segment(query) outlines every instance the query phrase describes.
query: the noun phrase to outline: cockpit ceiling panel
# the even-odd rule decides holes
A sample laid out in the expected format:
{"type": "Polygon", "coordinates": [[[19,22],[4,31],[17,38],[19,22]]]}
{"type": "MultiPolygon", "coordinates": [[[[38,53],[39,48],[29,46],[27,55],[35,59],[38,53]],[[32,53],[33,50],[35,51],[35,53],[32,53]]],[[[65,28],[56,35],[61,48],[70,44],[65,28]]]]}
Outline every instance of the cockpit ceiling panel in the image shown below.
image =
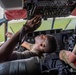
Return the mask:
{"type": "Polygon", "coordinates": [[[23,9],[23,2],[24,4],[23,0],[0,0],[0,4],[3,9],[8,10],[12,10],[23,9]]]}
{"type": "Polygon", "coordinates": [[[25,13],[27,10],[28,14],[27,12],[27,18],[30,18],[37,14],[41,14],[44,19],[55,17],[65,17],[71,15],[72,11],[76,8],[76,0],[0,0],[0,5],[6,10],[19,10],[26,9],[25,13]]]}

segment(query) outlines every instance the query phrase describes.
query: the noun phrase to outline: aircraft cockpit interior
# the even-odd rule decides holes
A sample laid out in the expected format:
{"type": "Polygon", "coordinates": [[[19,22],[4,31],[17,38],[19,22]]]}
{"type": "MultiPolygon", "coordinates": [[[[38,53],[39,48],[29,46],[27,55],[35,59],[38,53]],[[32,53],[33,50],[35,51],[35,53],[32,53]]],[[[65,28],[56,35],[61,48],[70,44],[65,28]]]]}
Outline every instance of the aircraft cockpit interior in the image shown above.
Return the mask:
{"type": "MultiPolygon", "coordinates": [[[[73,29],[67,29],[68,25],[70,25],[71,20],[69,20],[69,22],[65,27],[64,29],[60,28],[54,28],[55,24],[56,18],[65,18],[71,15],[75,17],[76,15],[76,0],[0,0],[0,5],[3,9],[4,11],[4,15],[2,19],[0,19],[0,25],[1,27],[4,23],[5,25],[5,33],[9,32],[8,31],[8,22],[12,21],[10,20],[15,20],[22,19],[27,21],[28,20],[32,19],[35,15],[40,14],[42,16],[42,20],[45,21],[46,21],[51,18],[52,18],[52,24],[49,25],[51,25],[50,29],[46,30],[42,30],[36,31],[29,33],[23,38],[20,37],[21,41],[20,40],[17,46],[16,45],[15,51],[17,50],[21,51],[21,50],[24,51],[24,49],[22,50],[22,48],[18,49],[20,45],[23,41],[26,41],[33,44],[35,43],[35,37],[38,35],[43,34],[47,35],[46,34],[54,35],[57,40],[57,50],[56,52],[49,55],[46,53],[44,53],[45,60],[44,58],[42,63],[38,64],[37,63],[38,71],[36,67],[31,67],[31,70],[30,67],[32,65],[28,65],[32,63],[34,65],[32,61],[35,61],[31,59],[24,60],[10,61],[10,62],[0,63],[0,69],[1,71],[2,69],[2,73],[0,70],[0,74],[1,75],[33,75],[31,74],[35,75],[40,75],[38,72],[42,72],[41,73],[41,75],[71,75],[76,75],[76,69],[74,69],[67,64],[62,61],[58,60],[59,56],[57,56],[61,50],[65,50],[73,52],[72,51],[76,43],[76,24],[73,29]],[[37,71],[37,73],[39,74],[34,74],[34,70],[37,71]],[[9,69],[5,71],[5,68],[9,68],[9,69]],[[26,61],[26,65],[24,64],[24,61],[26,61]],[[42,65],[44,67],[38,67],[42,65]],[[14,65],[17,65],[15,66],[13,66],[13,65],[14,62],[14,65]],[[1,66],[2,65],[4,65],[4,67],[1,66]],[[15,67],[18,66],[17,68],[15,67]],[[9,63],[11,62],[11,64],[9,63]],[[26,68],[24,67],[26,66],[26,68]],[[9,66],[11,67],[8,67],[9,66]]],[[[5,38],[4,42],[5,41],[6,42],[8,38],[6,37],[8,36],[4,36],[5,38]]],[[[74,23],[76,19],[75,19],[72,24],[74,23]]],[[[76,67],[76,63],[75,61],[75,65],[76,67]]],[[[22,36],[22,33],[21,34],[22,36]]]]}

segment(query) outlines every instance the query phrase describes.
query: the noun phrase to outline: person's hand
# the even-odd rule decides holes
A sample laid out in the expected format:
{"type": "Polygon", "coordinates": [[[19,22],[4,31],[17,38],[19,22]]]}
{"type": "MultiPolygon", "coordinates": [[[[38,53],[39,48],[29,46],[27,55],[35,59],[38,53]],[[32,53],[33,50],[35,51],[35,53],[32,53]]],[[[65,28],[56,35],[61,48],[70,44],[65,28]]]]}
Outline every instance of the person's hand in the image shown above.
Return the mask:
{"type": "Polygon", "coordinates": [[[7,32],[6,35],[9,39],[10,38],[13,36],[13,33],[9,32],[7,32]]]}
{"type": "Polygon", "coordinates": [[[41,19],[42,19],[41,15],[36,15],[35,17],[30,20],[28,20],[24,26],[24,27],[26,30],[26,32],[32,32],[38,28],[41,24],[41,19]]]}

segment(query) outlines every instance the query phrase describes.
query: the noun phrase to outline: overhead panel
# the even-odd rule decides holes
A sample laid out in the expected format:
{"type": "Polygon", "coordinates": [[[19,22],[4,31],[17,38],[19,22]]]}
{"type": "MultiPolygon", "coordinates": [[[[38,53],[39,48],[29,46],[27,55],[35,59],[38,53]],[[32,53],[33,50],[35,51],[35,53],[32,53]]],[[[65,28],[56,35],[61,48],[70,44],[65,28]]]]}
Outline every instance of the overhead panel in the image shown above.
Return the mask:
{"type": "Polygon", "coordinates": [[[44,19],[55,17],[64,17],[69,16],[75,7],[76,0],[26,0],[26,2],[24,4],[24,8],[27,9],[28,13],[28,16],[32,16],[36,14],[41,14],[44,19]]]}
{"type": "Polygon", "coordinates": [[[23,7],[23,0],[0,0],[0,4],[3,9],[8,10],[16,10],[14,9],[18,10],[16,9],[22,9],[23,7]]]}

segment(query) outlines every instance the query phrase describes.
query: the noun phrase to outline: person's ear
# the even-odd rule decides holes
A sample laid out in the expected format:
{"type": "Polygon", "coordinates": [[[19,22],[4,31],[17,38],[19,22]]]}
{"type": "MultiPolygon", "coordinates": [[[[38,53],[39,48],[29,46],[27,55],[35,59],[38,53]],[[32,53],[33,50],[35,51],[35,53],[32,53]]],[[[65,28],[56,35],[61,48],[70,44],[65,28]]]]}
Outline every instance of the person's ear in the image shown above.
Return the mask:
{"type": "Polygon", "coordinates": [[[45,47],[45,44],[40,44],[41,47],[45,47]]]}

